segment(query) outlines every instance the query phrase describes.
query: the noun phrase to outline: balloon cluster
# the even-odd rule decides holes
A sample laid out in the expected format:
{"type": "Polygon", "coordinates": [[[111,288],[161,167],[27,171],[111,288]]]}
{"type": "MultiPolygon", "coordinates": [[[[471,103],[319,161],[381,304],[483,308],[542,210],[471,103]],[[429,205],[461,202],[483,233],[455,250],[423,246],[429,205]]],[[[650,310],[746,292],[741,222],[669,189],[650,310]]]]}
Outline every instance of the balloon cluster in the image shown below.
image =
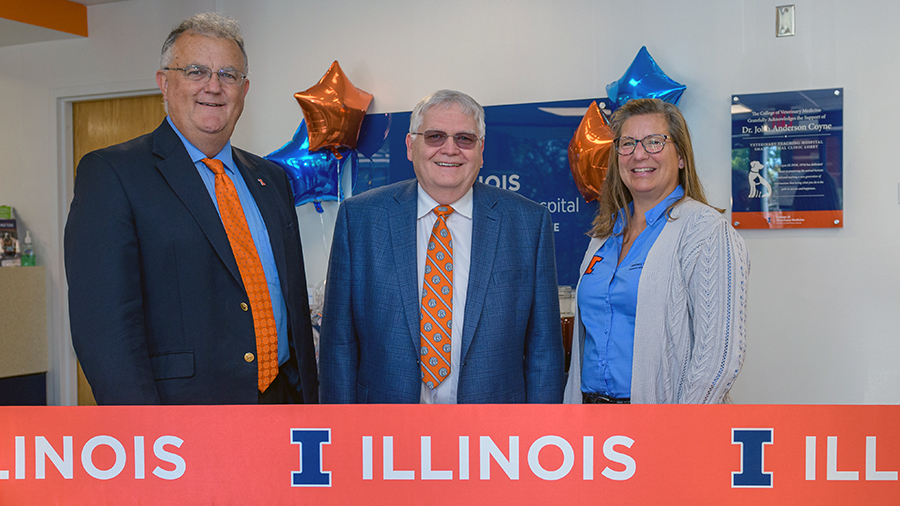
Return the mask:
{"type": "MultiPolygon", "coordinates": [[[[577,187],[587,203],[599,198],[602,184],[606,176],[614,139],[614,134],[605,115],[594,101],[588,109],[569,145],[568,154],[570,168],[577,187]]],[[[606,88],[609,99],[619,106],[633,99],[648,98],[657,98],[676,105],[687,86],[678,83],[667,76],[656,63],[645,47],[642,47],[628,69],[620,79],[609,84],[606,88]]]]}
{"type": "Polygon", "coordinates": [[[294,95],[303,110],[304,117],[290,142],[264,157],[284,168],[291,182],[296,206],[313,202],[317,211],[323,212],[321,201],[343,201],[342,175],[347,170],[351,170],[351,188],[355,183],[358,171],[358,153],[370,157],[379,150],[387,136],[390,125],[389,115],[366,116],[366,111],[374,96],[353,86],[340,67],[336,60],[319,82],[309,89],[294,95]]]}

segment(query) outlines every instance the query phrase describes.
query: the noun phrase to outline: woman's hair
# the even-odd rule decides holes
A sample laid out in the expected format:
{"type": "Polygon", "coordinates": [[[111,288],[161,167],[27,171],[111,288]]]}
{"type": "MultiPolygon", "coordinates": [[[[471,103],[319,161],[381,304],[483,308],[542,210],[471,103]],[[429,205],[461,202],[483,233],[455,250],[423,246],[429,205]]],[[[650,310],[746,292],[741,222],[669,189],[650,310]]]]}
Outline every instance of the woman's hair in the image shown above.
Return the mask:
{"type": "MultiPolygon", "coordinates": [[[[671,210],[688,197],[707,205],[706,195],[701,182],[696,172],[694,157],[689,130],[684,117],[676,106],[658,99],[635,99],[628,102],[615,111],[610,121],[610,125],[614,133],[614,138],[618,139],[621,135],[624,123],[631,117],[645,115],[662,115],[668,126],[667,142],[673,145],[684,162],[684,167],[678,171],[678,182],[684,190],[684,196],[667,208],[666,214],[671,219],[671,210]]],[[[602,186],[598,212],[589,235],[593,237],[603,237],[611,235],[617,219],[617,214],[621,209],[625,220],[626,230],[631,218],[628,204],[633,201],[633,197],[621,178],[619,172],[619,156],[614,148],[610,150],[607,175],[602,186]]]]}

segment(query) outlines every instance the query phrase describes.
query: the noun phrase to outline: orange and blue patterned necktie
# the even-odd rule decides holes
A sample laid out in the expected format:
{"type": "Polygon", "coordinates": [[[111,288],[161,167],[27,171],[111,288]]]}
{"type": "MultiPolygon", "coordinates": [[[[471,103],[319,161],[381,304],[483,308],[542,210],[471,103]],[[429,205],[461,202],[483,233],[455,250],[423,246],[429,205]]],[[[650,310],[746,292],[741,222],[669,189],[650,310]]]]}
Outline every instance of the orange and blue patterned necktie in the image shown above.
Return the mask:
{"type": "Polygon", "coordinates": [[[455,211],[449,206],[437,206],[433,211],[437,216],[428,245],[422,296],[420,327],[420,350],[422,381],[432,389],[436,388],[451,372],[451,340],[453,277],[453,252],[451,235],[446,223],[446,217],[455,211]]]}
{"type": "Polygon", "coordinates": [[[215,174],[215,192],[221,218],[229,240],[248,297],[254,324],[258,363],[258,390],[263,393],[278,375],[277,332],[273,310],[265,274],[234,185],[230,178],[225,174],[223,161],[206,158],[201,161],[215,174]]]}

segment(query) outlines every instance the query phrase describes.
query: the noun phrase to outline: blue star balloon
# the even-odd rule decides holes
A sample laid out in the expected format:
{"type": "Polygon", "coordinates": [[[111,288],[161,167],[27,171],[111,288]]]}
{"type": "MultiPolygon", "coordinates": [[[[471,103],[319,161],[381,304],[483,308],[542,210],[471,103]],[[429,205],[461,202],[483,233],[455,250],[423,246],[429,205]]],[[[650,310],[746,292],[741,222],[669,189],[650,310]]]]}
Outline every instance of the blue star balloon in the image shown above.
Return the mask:
{"type": "Polygon", "coordinates": [[[678,83],[667,76],[656,63],[645,47],[642,47],[629,68],[620,79],[609,84],[606,88],[609,98],[619,106],[623,105],[631,99],[650,98],[657,98],[676,105],[686,86],[678,83]]]}
{"type": "Polygon", "coordinates": [[[317,211],[322,213],[321,201],[343,201],[344,193],[341,184],[343,171],[349,168],[351,172],[351,188],[355,184],[358,172],[358,156],[355,150],[343,148],[335,150],[325,149],[314,152],[309,152],[309,139],[305,119],[300,124],[292,140],[279,149],[269,154],[264,158],[279,165],[286,171],[293,189],[295,206],[313,202],[317,211]]]}

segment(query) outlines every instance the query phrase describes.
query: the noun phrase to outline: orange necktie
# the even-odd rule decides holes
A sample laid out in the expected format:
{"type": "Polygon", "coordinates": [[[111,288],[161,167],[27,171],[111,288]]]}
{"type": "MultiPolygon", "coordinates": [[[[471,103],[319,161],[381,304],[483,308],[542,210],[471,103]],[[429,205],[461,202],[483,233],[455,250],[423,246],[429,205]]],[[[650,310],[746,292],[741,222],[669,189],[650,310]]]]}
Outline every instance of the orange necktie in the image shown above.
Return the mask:
{"type": "Polygon", "coordinates": [[[446,223],[446,217],[455,211],[449,206],[437,206],[433,211],[437,216],[428,245],[422,296],[422,310],[420,322],[420,345],[422,381],[432,389],[437,387],[450,374],[453,277],[452,239],[446,223]]]}
{"type": "Polygon", "coordinates": [[[233,183],[225,173],[222,161],[206,158],[201,161],[215,174],[215,192],[221,218],[242,278],[249,301],[254,323],[258,363],[258,390],[263,393],[278,375],[277,334],[275,320],[265,274],[244,214],[240,201],[233,183]]]}

